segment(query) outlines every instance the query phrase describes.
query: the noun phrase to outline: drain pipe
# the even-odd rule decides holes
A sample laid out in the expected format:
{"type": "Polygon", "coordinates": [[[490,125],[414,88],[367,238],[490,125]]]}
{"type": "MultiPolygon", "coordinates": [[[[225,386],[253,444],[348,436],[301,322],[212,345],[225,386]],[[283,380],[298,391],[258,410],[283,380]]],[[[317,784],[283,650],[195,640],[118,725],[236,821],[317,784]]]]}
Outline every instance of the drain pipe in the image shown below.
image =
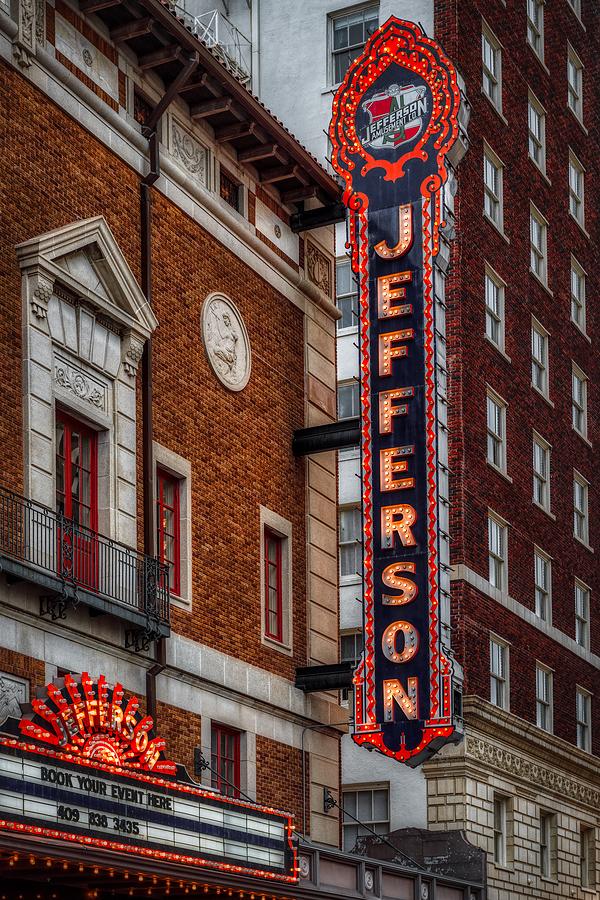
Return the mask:
{"type": "MultiPolygon", "coordinates": [[[[140,184],[141,276],[141,287],[148,303],[152,308],[152,187],[160,176],[160,146],[158,130],[163,114],[197,67],[199,60],[198,54],[194,53],[187,57],[184,65],[155,108],[143,128],[149,143],[150,169],[140,184]]],[[[153,413],[153,352],[152,335],[145,342],[142,359],[143,468],[144,494],[144,553],[149,556],[156,556],[154,521],[153,413]]],[[[157,721],[157,701],[156,678],[164,670],[166,663],[166,639],[162,637],[155,642],[154,664],[146,671],[146,698],[147,714],[157,721]]]]}

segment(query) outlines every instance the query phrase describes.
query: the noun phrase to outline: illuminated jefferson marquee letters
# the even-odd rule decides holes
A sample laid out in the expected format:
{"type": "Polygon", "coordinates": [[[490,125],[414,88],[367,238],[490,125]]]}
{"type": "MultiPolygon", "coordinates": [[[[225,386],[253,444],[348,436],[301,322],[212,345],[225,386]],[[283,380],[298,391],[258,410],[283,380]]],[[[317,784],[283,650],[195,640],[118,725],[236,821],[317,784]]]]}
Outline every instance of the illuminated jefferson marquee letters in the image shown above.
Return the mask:
{"type": "Polygon", "coordinates": [[[433,260],[438,251],[442,187],[446,179],[445,157],[458,135],[457,118],[460,98],[454,68],[436,43],[425,36],[417,25],[391,17],[368,41],[363,52],[351,65],[334,99],[330,131],[333,165],[345,182],[344,201],[349,209],[352,263],[360,283],[361,415],[362,432],[365,594],[364,599],[365,651],[355,675],[355,740],[415,767],[446,742],[457,738],[451,711],[452,661],[441,645],[439,615],[435,377],[433,260]]]}

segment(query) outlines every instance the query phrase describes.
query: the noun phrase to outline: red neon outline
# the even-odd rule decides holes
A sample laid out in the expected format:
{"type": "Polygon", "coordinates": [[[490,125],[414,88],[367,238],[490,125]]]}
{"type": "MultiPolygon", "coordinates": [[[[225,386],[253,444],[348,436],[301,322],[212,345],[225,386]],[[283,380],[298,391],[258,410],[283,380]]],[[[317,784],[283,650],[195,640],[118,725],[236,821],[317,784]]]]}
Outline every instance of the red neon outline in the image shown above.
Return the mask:
{"type": "Polygon", "coordinates": [[[343,200],[350,211],[349,245],[353,270],[359,277],[360,295],[361,409],[361,440],[363,469],[364,579],[365,635],[363,656],[354,676],[355,718],[354,741],[359,744],[369,743],[385,754],[403,762],[418,756],[433,742],[450,737],[454,731],[451,714],[451,663],[441,652],[439,629],[437,521],[437,442],[435,407],[433,259],[439,251],[439,232],[441,225],[441,188],[447,179],[445,157],[458,136],[458,113],[460,98],[455,68],[436,43],[423,35],[420,28],[413,23],[391,18],[369,38],[362,54],[351,64],[335,95],[329,133],[332,144],[332,165],[345,181],[343,200]],[[430,719],[424,724],[423,737],[418,746],[409,751],[404,745],[396,753],[386,747],[376,718],[373,595],[373,481],[371,428],[369,310],[367,218],[369,199],[365,193],[353,187],[353,176],[359,165],[361,178],[376,167],[384,169],[383,179],[392,182],[403,176],[405,163],[413,159],[427,161],[425,145],[436,132],[435,142],[437,173],[429,174],[422,182],[423,299],[424,309],[428,541],[430,688],[430,719]],[[420,75],[430,87],[433,107],[429,124],[413,148],[394,162],[373,157],[362,145],[356,131],[356,114],[363,95],[392,62],[420,75]]]}

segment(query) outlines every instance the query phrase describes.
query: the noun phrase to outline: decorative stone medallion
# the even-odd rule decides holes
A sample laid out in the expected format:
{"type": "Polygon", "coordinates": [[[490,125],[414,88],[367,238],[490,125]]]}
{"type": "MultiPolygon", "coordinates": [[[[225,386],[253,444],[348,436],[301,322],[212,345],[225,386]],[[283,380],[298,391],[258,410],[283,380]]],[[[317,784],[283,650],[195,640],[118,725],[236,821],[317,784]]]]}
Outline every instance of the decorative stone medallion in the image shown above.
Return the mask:
{"type": "Polygon", "coordinates": [[[202,336],[209,361],[215,373],[224,386],[233,391],[240,391],[247,385],[251,370],[251,350],[249,338],[241,315],[233,302],[227,296],[214,292],[205,299],[202,310],[202,336]]]}

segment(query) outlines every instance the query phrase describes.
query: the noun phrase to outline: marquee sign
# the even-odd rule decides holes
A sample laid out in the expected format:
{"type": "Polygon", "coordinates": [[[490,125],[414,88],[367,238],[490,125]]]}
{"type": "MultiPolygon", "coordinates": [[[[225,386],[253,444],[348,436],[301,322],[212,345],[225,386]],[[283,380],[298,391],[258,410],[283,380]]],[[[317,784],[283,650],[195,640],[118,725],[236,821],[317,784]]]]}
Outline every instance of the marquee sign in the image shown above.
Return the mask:
{"type": "Polygon", "coordinates": [[[330,131],[333,166],[345,181],[344,201],[350,211],[350,246],[353,269],[359,278],[364,547],[364,653],[355,675],[355,711],[354,740],[410,765],[417,765],[455,736],[451,707],[452,662],[441,646],[439,621],[437,444],[433,260],[439,249],[442,187],[447,177],[445,157],[458,135],[459,92],[455,69],[437,44],[425,36],[417,25],[391,17],[368,41],[362,54],[352,63],[335,96],[330,131]]]}
{"type": "Polygon", "coordinates": [[[45,696],[32,701],[31,708],[20,720],[8,720],[0,737],[0,830],[29,834],[183,864],[263,877],[281,882],[297,881],[291,817],[283,812],[213,793],[192,781],[183,767],[164,758],[165,741],[153,735],[152,717],[141,715],[136,697],[125,702],[120,684],[111,689],[102,675],[95,683],[85,672],[77,682],[71,674],[48,685],[45,696]]]}

